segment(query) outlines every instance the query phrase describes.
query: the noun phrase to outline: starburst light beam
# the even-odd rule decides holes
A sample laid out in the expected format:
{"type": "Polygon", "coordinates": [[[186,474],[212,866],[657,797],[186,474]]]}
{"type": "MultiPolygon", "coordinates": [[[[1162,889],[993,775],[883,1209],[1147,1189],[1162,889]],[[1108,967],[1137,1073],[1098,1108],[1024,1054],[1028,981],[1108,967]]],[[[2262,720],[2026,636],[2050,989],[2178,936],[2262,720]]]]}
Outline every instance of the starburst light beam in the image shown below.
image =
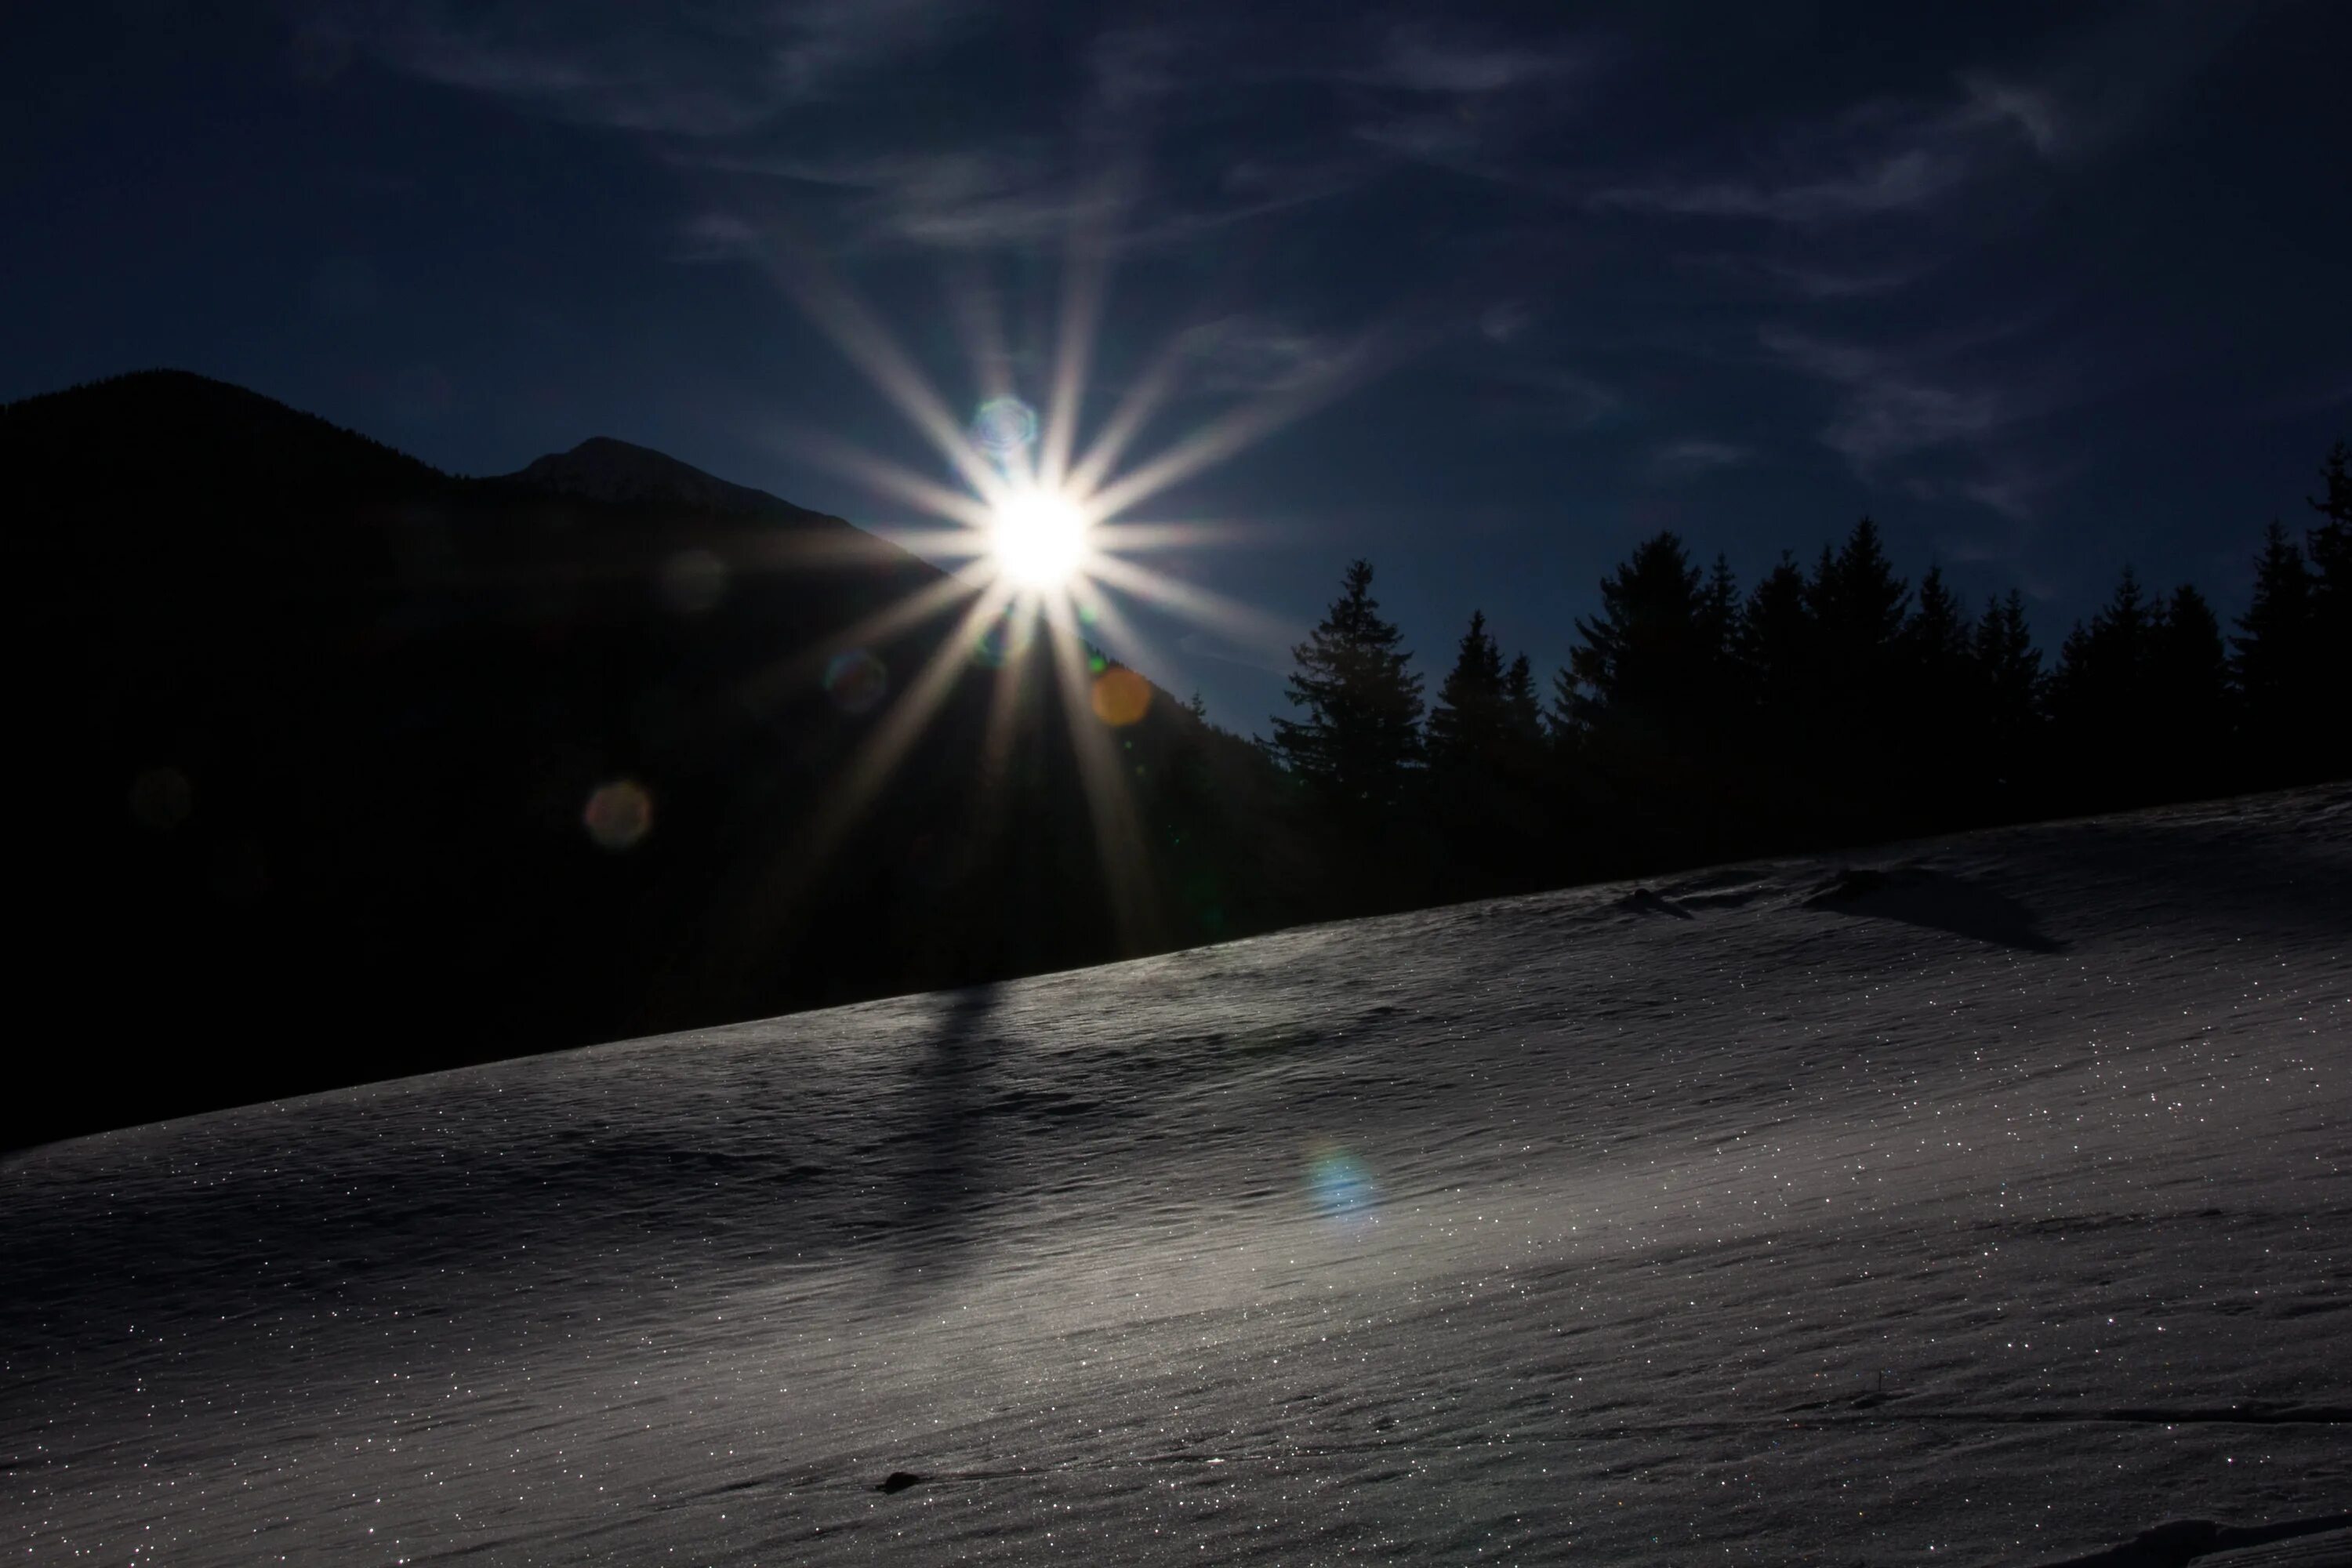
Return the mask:
{"type": "Polygon", "coordinates": [[[901,761],[946,700],[969,663],[971,647],[989,620],[1002,611],[1013,598],[1013,591],[1000,582],[984,590],[968,609],[954,632],[938,647],[854,753],[811,820],[798,876],[804,884],[837,847],[842,837],[871,805],[901,761]]]}
{"type": "Polygon", "coordinates": [[[1037,481],[1042,489],[1062,491],[1108,288],[1107,269],[1098,253],[1090,253],[1075,259],[1066,272],[1066,285],[1047,415],[1038,453],[1037,481]]]}
{"type": "Polygon", "coordinates": [[[1295,629],[1246,604],[1194,584],[1151,573],[1115,556],[1097,555],[1090,570],[1097,580],[1181,614],[1230,637],[1234,642],[1247,647],[1286,649],[1296,638],[1295,629]]]}
{"type": "Polygon", "coordinates": [[[1081,495],[1091,495],[1151,418],[1172,395],[1186,363],[1180,340],[1164,347],[1142,374],[1123,394],[1108,421],[1068,477],[1069,489],[1081,495]]]}
{"type": "Polygon", "coordinates": [[[1100,520],[1111,519],[1169,488],[1225,460],[1336,398],[1361,375],[1370,350],[1360,343],[1295,387],[1265,395],[1231,411],[1124,476],[1109,480],[1085,499],[1100,520]]]}
{"type": "Polygon", "coordinates": [[[992,516],[988,499],[949,488],[838,437],[812,432],[799,432],[770,438],[778,448],[939,518],[984,531],[992,516]]]}
{"type": "Polygon", "coordinates": [[[800,301],[803,310],[882,395],[886,396],[984,499],[992,499],[1002,489],[1002,480],[965,439],[962,427],[909,356],[850,289],[803,249],[797,253],[798,266],[788,264],[770,246],[761,250],[772,277],[800,301]]]}
{"type": "Polygon", "coordinates": [[[971,563],[770,665],[745,682],[744,695],[756,705],[772,700],[781,692],[808,683],[832,658],[843,652],[884,646],[911,629],[943,614],[961,600],[986,593],[996,578],[992,568],[984,562],[971,563]]]}
{"type": "Polygon", "coordinates": [[[1131,947],[1149,937],[1150,900],[1140,868],[1145,863],[1140,829],[1130,788],[1110,731],[1091,721],[1090,679],[1084,643],[1066,596],[1048,596],[1044,605],[1049,647],[1089,816],[1116,930],[1121,947],[1131,947]]]}

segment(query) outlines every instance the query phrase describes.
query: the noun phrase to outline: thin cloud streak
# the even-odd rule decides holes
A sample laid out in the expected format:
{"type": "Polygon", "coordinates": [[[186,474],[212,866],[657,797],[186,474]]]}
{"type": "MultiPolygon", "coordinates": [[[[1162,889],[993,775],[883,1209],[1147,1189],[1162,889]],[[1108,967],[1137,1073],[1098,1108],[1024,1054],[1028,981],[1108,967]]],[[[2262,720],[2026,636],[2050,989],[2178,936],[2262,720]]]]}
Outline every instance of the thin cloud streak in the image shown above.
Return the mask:
{"type": "Polygon", "coordinates": [[[1751,447],[1697,437],[1669,442],[1651,451],[1647,467],[1654,477],[1675,479],[1687,479],[1749,463],[1755,456],[1751,447]]]}
{"type": "Polygon", "coordinates": [[[873,71],[933,48],[953,35],[977,10],[968,0],[810,0],[763,7],[675,9],[607,0],[568,0],[561,6],[505,0],[464,8],[421,0],[337,0],[305,16],[306,34],[356,47],[394,68],[434,82],[516,100],[535,111],[574,122],[697,138],[726,138],[756,129],[786,109],[847,91],[873,71]]]}

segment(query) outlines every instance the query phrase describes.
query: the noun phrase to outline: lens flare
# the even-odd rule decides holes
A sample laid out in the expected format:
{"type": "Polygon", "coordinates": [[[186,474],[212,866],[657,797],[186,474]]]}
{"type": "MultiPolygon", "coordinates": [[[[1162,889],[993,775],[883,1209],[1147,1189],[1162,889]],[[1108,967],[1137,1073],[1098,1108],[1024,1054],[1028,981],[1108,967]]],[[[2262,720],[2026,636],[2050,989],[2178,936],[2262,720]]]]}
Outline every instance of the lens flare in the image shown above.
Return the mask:
{"type": "Polygon", "coordinates": [[[1369,1169],[1354,1156],[1334,1145],[1325,1145],[1315,1152],[1309,1163],[1308,1184],[1316,1206],[1327,1218],[1355,1224],[1368,1223],[1373,1218],[1379,1197],[1378,1185],[1369,1169]]]}
{"type": "Polygon", "coordinates": [[[1002,571],[1013,583],[1030,589],[1057,589],[1069,583],[1087,562],[1089,521],[1084,510],[1068,497],[1041,489],[1014,492],[996,507],[992,547],[1002,571]]]}
{"type": "Polygon", "coordinates": [[[1034,409],[1016,396],[1005,395],[991,399],[981,405],[971,423],[970,432],[972,444],[1003,468],[1010,464],[1036,441],[1039,426],[1034,409]]]}
{"type": "Polygon", "coordinates": [[[1092,681],[1091,707],[1098,720],[1113,727],[1125,727],[1141,721],[1150,707],[1150,685],[1140,674],[1123,667],[1112,667],[1103,669],[1092,681]]]}
{"type": "Polygon", "coordinates": [[[633,779],[620,779],[600,785],[590,795],[582,816],[583,825],[592,840],[606,850],[620,851],[634,847],[652,828],[653,803],[649,791],[633,779]]]}
{"type": "Polygon", "coordinates": [[[861,715],[872,710],[888,690],[888,669],[877,657],[864,649],[853,649],[835,655],[828,662],[823,677],[823,687],[828,698],[838,710],[852,715],[861,715]]]}

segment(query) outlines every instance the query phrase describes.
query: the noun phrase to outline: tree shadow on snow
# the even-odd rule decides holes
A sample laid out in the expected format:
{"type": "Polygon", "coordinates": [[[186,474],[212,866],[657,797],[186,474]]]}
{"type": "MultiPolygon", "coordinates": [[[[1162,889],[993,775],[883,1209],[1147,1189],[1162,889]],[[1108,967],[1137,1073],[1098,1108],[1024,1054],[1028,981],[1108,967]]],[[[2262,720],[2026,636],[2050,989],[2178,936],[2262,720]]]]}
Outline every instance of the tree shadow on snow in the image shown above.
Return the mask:
{"type": "Polygon", "coordinates": [[[990,1026],[1000,1000],[998,986],[987,984],[946,996],[933,1033],[911,1066],[907,1099],[914,1113],[896,1140],[903,1147],[883,1220],[887,1240],[898,1256],[894,1272],[906,1281],[950,1270],[969,1239],[969,1223],[987,1200],[987,1090],[992,1067],[1003,1046],[990,1026]]]}
{"type": "Polygon", "coordinates": [[[1969,939],[2042,953],[2063,952],[2064,944],[2039,930],[2033,913],[2019,901],[1985,888],[1921,866],[1844,868],[1804,900],[1805,906],[1860,917],[1884,919],[1943,931],[1969,939]]]}
{"type": "MultiPolygon", "coordinates": [[[[2316,1568],[2344,1562],[2352,1543],[2341,1533],[2352,1526],[2352,1515],[2342,1514],[2251,1527],[2230,1526],[2205,1520],[2180,1520],[2163,1524],[2114,1548],[2066,1560],[2052,1568],[2187,1568],[2200,1558],[2221,1552],[2232,1553],[2234,1562],[2253,1547],[2325,1534],[2334,1539],[2312,1543],[2308,1552],[2287,1548],[2275,1554],[2263,1552],[2258,1561],[2282,1565],[2296,1563],[2316,1568]]],[[[2244,1557],[2250,1567],[2256,1559],[2244,1557]]]]}

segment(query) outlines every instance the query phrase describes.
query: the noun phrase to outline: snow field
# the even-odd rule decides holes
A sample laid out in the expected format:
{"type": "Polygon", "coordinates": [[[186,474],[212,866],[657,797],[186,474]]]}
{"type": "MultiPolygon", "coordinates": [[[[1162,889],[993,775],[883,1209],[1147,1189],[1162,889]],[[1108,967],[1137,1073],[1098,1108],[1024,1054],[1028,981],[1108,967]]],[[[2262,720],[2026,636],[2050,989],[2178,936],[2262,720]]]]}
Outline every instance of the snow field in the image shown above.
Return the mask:
{"type": "MultiPolygon", "coordinates": [[[[12,1156],[0,1168],[0,1537],[23,1563],[1570,1562],[2043,1563],[2103,1550],[2170,1520],[2311,1523],[2352,1508],[2352,795],[2319,791],[1741,868],[1307,930],[1127,964],[500,1064],[113,1133],[12,1156]]],[[[2317,1534],[2260,1560],[2323,1561],[2317,1534]]]]}

